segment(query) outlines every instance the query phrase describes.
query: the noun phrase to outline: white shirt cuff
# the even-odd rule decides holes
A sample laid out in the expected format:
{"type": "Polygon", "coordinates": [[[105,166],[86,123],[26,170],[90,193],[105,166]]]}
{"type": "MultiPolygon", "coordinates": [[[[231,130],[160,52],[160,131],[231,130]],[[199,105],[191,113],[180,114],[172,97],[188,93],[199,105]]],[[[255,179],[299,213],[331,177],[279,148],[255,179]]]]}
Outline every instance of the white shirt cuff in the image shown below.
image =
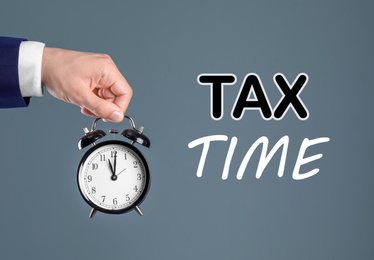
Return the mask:
{"type": "Polygon", "coordinates": [[[43,88],[41,80],[41,69],[43,52],[45,45],[44,43],[32,41],[24,41],[20,44],[19,53],[19,58],[18,69],[20,90],[23,97],[43,96],[43,88]]]}

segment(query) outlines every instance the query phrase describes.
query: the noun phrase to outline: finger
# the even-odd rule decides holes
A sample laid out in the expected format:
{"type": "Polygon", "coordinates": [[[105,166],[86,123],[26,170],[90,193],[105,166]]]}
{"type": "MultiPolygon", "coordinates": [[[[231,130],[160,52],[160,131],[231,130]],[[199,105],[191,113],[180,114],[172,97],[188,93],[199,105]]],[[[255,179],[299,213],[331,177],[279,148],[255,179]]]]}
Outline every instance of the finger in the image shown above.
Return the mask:
{"type": "Polygon", "coordinates": [[[98,116],[92,113],[86,108],[85,107],[81,107],[81,113],[87,116],[93,117],[97,117],[98,116]]]}
{"type": "Polygon", "coordinates": [[[102,95],[106,96],[110,98],[113,97],[111,94],[115,97],[113,101],[116,106],[120,107],[123,114],[126,110],[130,102],[132,95],[132,90],[130,86],[126,80],[118,70],[115,66],[112,71],[112,73],[103,74],[98,85],[99,88],[103,88],[102,95]]]}
{"type": "Polygon", "coordinates": [[[114,100],[116,96],[111,90],[110,88],[100,88],[98,91],[98,96],[105,99],[109,99],[114,100]]]}
{"type": "Polygon", "coordinates": [[[95,115],[96,117],[100,117],[106,120],[117,122],[121,122],[124,116],[122,111],[120,107],[113,103],[101,98],[93,93],[90,89],[86,89],[83,94],[78,97],[78,100],[75,100],[75,103],[80,106],[83,107],[82,112],[83,113],[90,116],[95,115]]]}
{"type": "Polygon", "coordinates": [[[114,94],[115,98],[113,101],[114,104],[121,108],[121,110],[124,114],[127,109],[129,105],[130,101],[132,97],[132,90],[126,80],[123,82],[117,82],[110,87],[111,93],[114,94]]]}
{"type": "MultiPolygon", "coordinates": [[[[81,109],[81,113],[87,116],[98,118],[98,116],[92,113],[86,108],[82,107],[81,109]]],[[[108,120],[106,119],[101,119],[105,122],[108,122],[108,120]]]]}

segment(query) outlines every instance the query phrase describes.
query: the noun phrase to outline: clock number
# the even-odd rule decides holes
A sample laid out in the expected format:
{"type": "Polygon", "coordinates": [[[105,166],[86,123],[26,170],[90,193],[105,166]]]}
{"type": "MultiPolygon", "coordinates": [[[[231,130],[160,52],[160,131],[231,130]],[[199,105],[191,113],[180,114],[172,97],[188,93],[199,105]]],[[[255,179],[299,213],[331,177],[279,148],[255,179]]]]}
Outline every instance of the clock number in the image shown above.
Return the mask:
{"type": "Polygon", "coordinates": [[[91,189],[91,193],[94,194],[96,193],[96,187],[92,187],[91,189]]]}
{"type": "Polygon", "coordinates": [[[125,157],[125,160],[127,160],[127,153],[124,153],[125,157]]]}
{"type": "Polygon", "coordinates": [[[126,201],[129,201],[130,199],[129,194],[126,194],[126,201]]]}
{"type": "Polygon", "coordinates": [[[102,202],[104,202],[106,197],[105,195],[101,196],[102,200],[103,198],[102,202]]]}
{"type": "Polygon", "coordinates": [[[136,184],[133,190],[136,192],[138,192],[138,188],[136,184]]]}
{"type": "Polygon", "coordinates": [[[92,163],[92,170],[97,170],[98,168],[98,164],[96,163],[92,163]]]}
{"type": "Polygon", "coordinates": [[[141,174],[139,172],[137,175],[137,180],[141,180],[142,178],[141,174]]]}
{"type": "Polygon", "coordinates": [[[116,205],[117,205],[118,201],[117,203],[117,198],[114,198],[113,200],[113,204],[116,205]]]}
{"type": "Polygon", "coordinates": [[[100,154],[100,161],[105,161],[105,154],[100,154]]]}
{"type": "Polygon", "coordinates": [[[91,182],[92,181],[92,177],[93,176],[89,175],[87,177],[88,182],[91,182]]]}
{"type": "Polygon", "coordinates": [[[139,162],[135,161],[132,163],[134,164],[134,168],[138,168],[138,163],[139,162]]]}
{"type": "Polygon", "coordinates": [[[117,151],[111,151],[111,158],[112,158],[116,157],[117,151]]]}

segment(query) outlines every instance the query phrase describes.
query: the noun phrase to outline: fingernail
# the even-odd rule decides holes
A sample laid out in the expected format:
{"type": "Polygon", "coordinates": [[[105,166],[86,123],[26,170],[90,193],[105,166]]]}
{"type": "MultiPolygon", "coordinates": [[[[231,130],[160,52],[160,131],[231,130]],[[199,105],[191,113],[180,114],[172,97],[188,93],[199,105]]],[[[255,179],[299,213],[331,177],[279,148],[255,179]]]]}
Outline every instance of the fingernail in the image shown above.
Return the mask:
{"type": "Polygon", "coordinates": [[[114,111],[111,115],[109,119],[114,122],[118,122],[121,121],[122,117],[122,114],[120,112],[116,111],[114,111]]]}

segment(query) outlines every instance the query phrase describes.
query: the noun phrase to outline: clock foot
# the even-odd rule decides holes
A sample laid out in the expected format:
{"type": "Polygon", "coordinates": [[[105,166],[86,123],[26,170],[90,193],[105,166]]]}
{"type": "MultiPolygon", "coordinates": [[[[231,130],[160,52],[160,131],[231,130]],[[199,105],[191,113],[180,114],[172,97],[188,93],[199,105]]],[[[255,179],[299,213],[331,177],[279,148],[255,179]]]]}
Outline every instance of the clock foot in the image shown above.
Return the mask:
{"type": "Polygon", "coordinates": [[[89,218],[91,218],[96,214],[97,210],[93,208],[92,209],[90,213],[89,218]]]}
{"type": "Polygon", "coordinates": [[[137,205],[135,208],[135,209],[137,213],[141,216],[143,216],[143,214],[141,210],[137,205]]]}

